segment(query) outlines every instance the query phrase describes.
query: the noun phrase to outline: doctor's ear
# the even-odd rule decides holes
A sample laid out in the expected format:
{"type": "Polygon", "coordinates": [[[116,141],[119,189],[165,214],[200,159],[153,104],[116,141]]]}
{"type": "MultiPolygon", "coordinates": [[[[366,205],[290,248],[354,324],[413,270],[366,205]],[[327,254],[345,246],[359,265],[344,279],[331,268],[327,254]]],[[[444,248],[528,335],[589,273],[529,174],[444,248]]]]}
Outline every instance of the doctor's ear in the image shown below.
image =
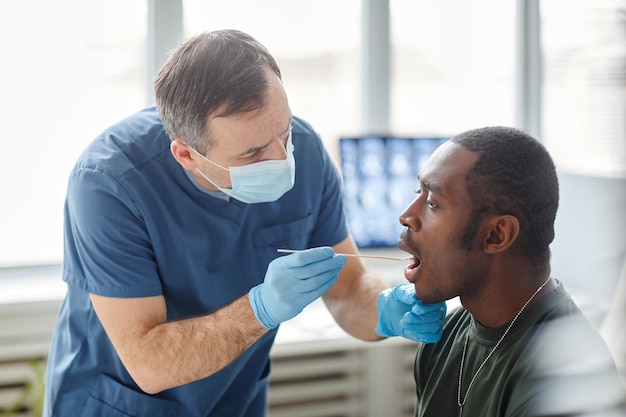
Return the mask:
{"type": "Polygon", "coordinates": [[[198,165],[197,161],[197,157],[191,149],[187,144],[179,140],[173,140],[170,145],[170,150],[175,160],[184,168],[190,171],[195,170],[198,165]]]}
{"type": "Polygon", "coordinates": [[[488,226],[486,230],[487,234],[483,242],[483,246],[485,253],[492,254],[503,252],[509,248],[518,239],[520,228],[519,221],[515,216],[509,215],[503,215],[501,216],[494,217],[488,221],[488,226]]]}

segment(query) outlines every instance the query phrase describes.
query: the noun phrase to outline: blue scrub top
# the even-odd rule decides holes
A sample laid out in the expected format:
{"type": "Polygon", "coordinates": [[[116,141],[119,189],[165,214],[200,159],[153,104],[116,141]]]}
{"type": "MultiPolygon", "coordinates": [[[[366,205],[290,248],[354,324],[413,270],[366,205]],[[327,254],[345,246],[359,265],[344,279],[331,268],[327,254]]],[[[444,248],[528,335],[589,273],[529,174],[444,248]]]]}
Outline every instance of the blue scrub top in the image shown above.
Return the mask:
{"type": "Polygon", "coordinates": [[[152,395],[145,394],[136,385],[121,363],[91,306],[88,293],[111,297],[142,297],[163,295],[166,301],[168,321],[206,314],[216,310],[245,294],[254,286],[262,282],[269,262],[278,256],[276,248],[304,248],[335,245],[345,239],[348,233],[344,218],[340,178],[319,137],[308,123],[294,116],[292,123],[296,174],[294,187],[275,203],[245,204],[233,199],[217,198],[199,187],[170,154],[170,141],[153,106],[138,112],[108,129],[92,142],[79,159],[70,176],[65,207],[63,280],[68,283],[68,291],[60,312],[49,355],[44,416],[169,416],[259,416],[265,414],[269,369],[269,352],[277,330],[269,332],[230,365],[211,377],[152,395]]]}

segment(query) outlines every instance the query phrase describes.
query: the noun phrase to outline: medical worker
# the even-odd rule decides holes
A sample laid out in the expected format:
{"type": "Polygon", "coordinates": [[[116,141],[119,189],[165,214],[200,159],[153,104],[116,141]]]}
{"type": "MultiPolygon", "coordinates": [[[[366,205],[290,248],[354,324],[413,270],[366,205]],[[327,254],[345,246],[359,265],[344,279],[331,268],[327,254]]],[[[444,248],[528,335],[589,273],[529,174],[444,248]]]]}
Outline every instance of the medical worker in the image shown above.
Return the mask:
{"type": "Polygon", "coordinates": [[[352,336],[370,341],[392,336],[402,336],[427,343],[440,339],[446,304],[425,305],[418,301],[411,284],[387,289],[383,281],[367,272],[359,259],[337,254],[358,252],[346,226],[339,175],[312,126],[291,113],[277,64],[265,48],[249,35],[231,29],[195,35],[177,48],[155,78],[156,108],[146,108],[105,130],[80,156],[69,178],[65,208],[63,280],[67,283],[67,294],[60,311],[48,361],[44,415],[48,417],[123,416],[149,417],[262,416],[266,414],[271,347],[280,323],[292,318],[320,296],[339,325],[352,336]],[[287,256],[276,252],[279,248],[304,250],[287,256]]]}

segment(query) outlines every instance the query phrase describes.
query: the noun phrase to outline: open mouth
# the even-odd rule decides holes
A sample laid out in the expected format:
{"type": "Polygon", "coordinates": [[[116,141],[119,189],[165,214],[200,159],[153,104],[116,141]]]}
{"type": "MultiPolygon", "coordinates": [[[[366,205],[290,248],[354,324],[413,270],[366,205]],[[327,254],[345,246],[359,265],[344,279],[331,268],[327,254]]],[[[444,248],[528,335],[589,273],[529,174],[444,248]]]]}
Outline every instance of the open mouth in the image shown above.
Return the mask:
{"type": "Polygon", "coordinates": [[[421,262],[420,258],[418,258],[415,254],[413,257],[413,263],[407,266],[408,269],[414,269],[420,266],[421,262]]]}
{"type": "Polygon", "coordinates": [[[398,247],[399,249],[412,255],[413,257],[413,261],[405,267],[404,273],[405,277],[409,282],[416,283],[417,279],[418,271],[421,264],[421,258],[417,254],[413,253],[415,248],[409,247],[401,238],[398,243],[398,247]]]}
{"type": "Polygon", "coordinates": [[[408,269],[413,269],[419,267],[421,263],[421,259],[420,258],[417,254],[413,253],[414,252],[411,247],[408,246],[403,240],[399,240],[398,244],[398,248],[403,251],[413,256],[413,261],[410,265],[406,265],[408,269]]]}
{"type": "Polygon", "coordinates": [[[413,258],[413,262],[405,267],[404,271],[404,275],[406,279],[410,282],[415,284],[417,282],[418,278],[418,274],[419,268],[421,264],[421,260],[418,256],[414,255],[413,258]]]}

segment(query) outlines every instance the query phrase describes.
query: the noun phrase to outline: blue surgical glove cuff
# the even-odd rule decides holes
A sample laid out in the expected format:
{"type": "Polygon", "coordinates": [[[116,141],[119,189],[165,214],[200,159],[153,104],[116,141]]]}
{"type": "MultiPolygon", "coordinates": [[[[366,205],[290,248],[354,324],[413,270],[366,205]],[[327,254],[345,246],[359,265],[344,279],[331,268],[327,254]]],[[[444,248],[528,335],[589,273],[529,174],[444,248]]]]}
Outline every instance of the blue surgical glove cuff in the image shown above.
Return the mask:
{"type": "Polygon", "coordinates": [[[256,317],[260,324],[269,329],[272,329],[278,326],[279,323],[272,319],[270,314],[265,307],[261,299],[261,294],[260,296],[261,289],[260,285],[253,287],[249,292],[249,297],[251,306],[254,313],[256,317]]]}

